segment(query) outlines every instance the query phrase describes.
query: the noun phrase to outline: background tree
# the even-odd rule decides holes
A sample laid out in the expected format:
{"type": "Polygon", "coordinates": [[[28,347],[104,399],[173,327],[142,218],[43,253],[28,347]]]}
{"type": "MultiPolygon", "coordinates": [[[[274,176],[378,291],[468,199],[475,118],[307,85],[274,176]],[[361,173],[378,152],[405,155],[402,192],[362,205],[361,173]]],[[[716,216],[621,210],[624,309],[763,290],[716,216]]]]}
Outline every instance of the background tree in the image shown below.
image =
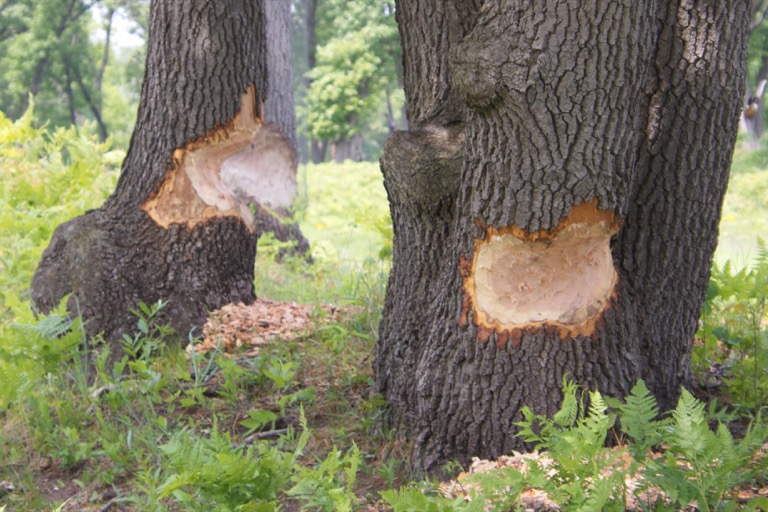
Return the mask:
{"type": "Polygon", "coordinates": [[[409,132],[396,132],[386,143],[382,164],[394,222],[394,257],[380,332],[376,368],[378,386],[389,402],[392,423],[413,439],[413,463],[431,472],[450,459],[467,462],[470,456],[495,457],[521,446],[513,425],[523,404],[540,414],[556,412],[564,375],[614,397],[626,395],[635,381],[643,377],[663,408],[672,407],[689,376],[690,352],[717,238],[717,226],[741,109],[750,7],[745,1],[551,1],[536,3],[518,1],[400,0],[396,10],[403,48],[409,132]]]}
{"type": "MultiPolygon", "coordinates": [[[[296,135],[296,121],[294,101],[291,3],[283,0],[266,0],[265,7],[267,54],[268,84],[269,93],[265,102],[265,119],[280,129],[287,138],[295,156],[297,144],[296,135]]],[[[309,242],[303,235],[297,223],[290,220],[290,212],[285,208],[273,211],[256,204],[256,217],[258,236],[271,231],[278,241],[295,243],[295,252],[306,255],[310,248],[309,242]]],[[[281,194],[293,197],[297,195],[296,165],[293,164],[294,173],[275,186],[282,187],[281,194]]]]}
{"type": "Polygon", "coordinates": [[[32,300],[41,311],[48,311],[69,293],[69,308],[83,315],[90,335],[103,331],[107,339],[115,340],[135,326],[130,310],[141,302],[170,301],[165,319],[182,334],[203,323],[208,311],[231,302],[250,302],[254,299],[253,280],[256,235],[254,221],[246,203],[254,201],[271,208],[286,207],[294,200],[272,184],[295,172],[290,146],[280,132],[263,123],[260,107],[267,93],[263,2],[239,0],[208,2],[201,0],[151,3],[148,55],[137,123],[115,192],[104,205],[58,227],[37,269],[31,286],[32,300]]]}
{"type": "Polygon", "coordinates": [[[753,4],[752,11],[752,18],[749,29],[748,63],[747,68],[748,77],[744,111],[744,125],[751,138],[750,148],[757,149],[764,130],[765,122],[764,118],[765,114],[764,103],[765,84],[768,79],[768,24],[766,20],[768,13],[768,1],[762,0],[753,4]]]}
{"type": "MultiPolygon", "coordinates": [[[[92,121],[100,138],[104,141],[113,129],[123,133],[125,123],[133,123],[135,115],[135,103],[127,122],[124,116],[105,113],[105,86],[113,87],[108,76],[113,54],[113,21],[119,16],[140,20],[149,3],[141,0],[107,0],[88,2],[81,0],[44,0],[33,2],[6,2],[0,6],[0,66],[4,71],[0,77],[0,109],[12,118],[18,118],[26,111],[31,95],[36,101],[36,118],[55,126],[81,125],[85,121],[92,121]],[[100,12],[99,22],[94,21],[93,12],[100,12]]],[[[111,98],[122,100],[132,92],[137,101],[138,83],[111,98]]],[[[108,105],[114,110],[116,101],[108,105]]]]}
{"type": "Polygon", "coordinates": [[[389,131],[395,127],[402,117],[400,110],[403,103],[401,94],[400,48],[391,3],[380,0],[309,0],[299,3],[298,18],[306,47],[306,81],[298,91],[299,95],[305,95],[306,128],[308,136],[312,141],[312,161],[319,162],[325,159],[326,146],[331,148],[332,157],[339,162],[345,159],[376,159],[381,150],[381,142],[389,131]]]}

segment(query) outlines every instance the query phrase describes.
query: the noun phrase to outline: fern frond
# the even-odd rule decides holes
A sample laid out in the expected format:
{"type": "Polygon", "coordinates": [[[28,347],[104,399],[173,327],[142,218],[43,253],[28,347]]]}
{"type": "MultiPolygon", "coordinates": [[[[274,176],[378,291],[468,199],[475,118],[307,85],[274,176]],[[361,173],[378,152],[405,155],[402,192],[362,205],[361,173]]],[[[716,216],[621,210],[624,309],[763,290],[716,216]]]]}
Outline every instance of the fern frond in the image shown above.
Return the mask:
{"type": "Polygon", "coordinates": [[[768,267],[768,245],[762,237],[758,235],[757,240],[757,255],[755,263],[755,267],[768,267]]]}
{"type": "Polygon", "coordinates": [[[553,419],[556,424],[562,427],[568,427],[572,426],[578,417],[579,409],[579,404],[577,398],[577,394],[579,386],[574,382],[568,380],[567,376],[563,376],[563,401],[560,409],[554,414],[553,419]]]}
{"type": "Polygon", "coordinates": [[[683,389],[677,406],[672,413],[673,421],[673,429],[670,437],[671,449],[681,454],[689,461],[697,460],[701,454],[705,453],[713,435],[707,424],[704,412],[704,404],[691,395],[687,390],[683,389]]]}
{"type": "Polygon", "coordinates": [[[657,402],[648,389],[643,380],[639,380],[632,389],[625,402],[619,407],[621,430],[632,439],[631,450],[636,457],[641,458],[653,446],[660,442],[662,435],[661,429],[666,422],[654,421],[659,412],[657,402]]]}

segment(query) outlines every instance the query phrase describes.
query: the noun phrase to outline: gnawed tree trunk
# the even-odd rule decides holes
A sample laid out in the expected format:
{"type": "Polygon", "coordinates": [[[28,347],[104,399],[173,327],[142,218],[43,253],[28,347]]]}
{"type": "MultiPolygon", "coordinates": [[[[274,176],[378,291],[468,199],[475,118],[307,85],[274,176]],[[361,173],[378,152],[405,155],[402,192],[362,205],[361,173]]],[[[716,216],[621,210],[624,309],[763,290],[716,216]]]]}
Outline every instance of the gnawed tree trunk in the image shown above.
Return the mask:
{"type": "Polygon", "coordinates": [[[115,192],[102,207],[57,227],[32,281],[32,300],[39,311],[48,311],[70,292],[69,310],[83,314],[89,334],[103,333],[109,341],[136,327],[129,310],[142,301],[149,304],[161,299],[169,300],[165,318],[183,337],[191,328],[202,326],[208,311],[230,302],[250,302],[254,300],[253,273],[256,244],[255,224],[247,203],[254,201],[272,208],[290,206],[293,196],[272,184],[294,172],[292,153],[286,138],[275,129],[262,123],[261,105],[266,94],[266,59],[262,2],[246,0],[216,1],[182,0],[151,3],[148,56],[137,122],[115,192]]]}
{"type": "Polygon", "coordinates": [[[381,327],[376,366],[377,385],[389,401],[392,424],[413,440],[413,463],[422,470],[435,471],[447,460],[466,462],[471,456],[496,457],[522,446],[514,425],[524,404],[545,415],[557,411],[563,375],[613,396],[624,396],[638,378],[644,378],[664,409],[673,406],[689,376],[690,352],[717,238],[717,228],[741,106],[749,5],[725,1],[550,1],[539,3],[505,0],[488,2],[403,0],[396,5],[403,46],[410,132],[397,132],[386,142],[382,165],[394,220],[394,259],[381,327]]]}

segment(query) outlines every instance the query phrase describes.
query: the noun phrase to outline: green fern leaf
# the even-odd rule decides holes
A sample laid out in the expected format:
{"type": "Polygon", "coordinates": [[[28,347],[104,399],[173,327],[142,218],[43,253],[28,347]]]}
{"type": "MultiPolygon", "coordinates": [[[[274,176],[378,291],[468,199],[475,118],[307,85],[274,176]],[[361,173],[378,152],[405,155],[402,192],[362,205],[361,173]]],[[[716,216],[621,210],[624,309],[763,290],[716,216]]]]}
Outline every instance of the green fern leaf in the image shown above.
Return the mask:
{"type": "Polygon", "coordinates": [[[630,448],[635,457],[640,458],[644,456],[648,449],[659,443],[662,437],[661,429],[666,422],[654,421],[659,412],[656,400],[650,393],[643,380],[639,380],[632,389],[624,404],[619,407],[621,430],[630,437],[632,441],[630,448]]]}
{"type": "Polygon", "coordinates": [[[563,401],[560,409],[554,414],[553,419],[556,424],[562,427],[569,427],[573,425],[577,418],[579,410],[579,404],[576,397],[578,389],[578,385],[575,383],[568,380],[565,375],[563,378],[563,401]]]}
{"type": "Polygon", "coordinates": [[[683,389],[676,409],[672,412],[673,422],[673,428],[669,439],[670,443],[670,449],[682,455],[688,460],[692,462],[699,460],[713,442],[714,435],[708,428],[704,412],[704,404],[691,395],[687,390],[683,389]]]}

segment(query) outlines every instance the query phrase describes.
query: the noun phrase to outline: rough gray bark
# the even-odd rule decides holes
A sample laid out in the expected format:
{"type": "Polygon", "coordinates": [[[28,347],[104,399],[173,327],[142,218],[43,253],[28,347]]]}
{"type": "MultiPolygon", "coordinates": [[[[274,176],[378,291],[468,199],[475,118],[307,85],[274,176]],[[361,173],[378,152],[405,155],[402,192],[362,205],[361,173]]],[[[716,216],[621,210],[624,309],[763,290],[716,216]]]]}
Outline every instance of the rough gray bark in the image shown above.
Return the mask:
{"type": "MultiPolygon", "coordinates": [[[[277,141],[271,150],[286,155],[287,151],[267,129],[260,129],[260,106],[267,90],[263,10],[261,1],[232,0],[212,2],[199,0],[152,2],[147,61],[137,122],[115,192],[102,207],[57,227],[32,281],[32,298],[36,308],[46,313],[70,292],[69,309],[83,315],[89,334],[103,333],[111,342],[134,330],[136,320],[129,312],[141,302],[152,303],[160,299],[169,300],[165,318],[184,337],[191,328],[203,325],[207,311],[238,300],[247,303],[254,300],[253,278],[256,232],[245,216],[243,191],[224,186],[221,160],[240,147],[257,147],[277,141]],[[210,184],[216,185],[217,200],[210,199],[210,184]]],[[[259,173],[258,162],[246,170],[259,173]]],[[[241,163],[245,149],[236,155],[241,163]]]]}
{"type": "Polygon", "coordinates": [[[267,121],[277,125],[290,140],[293,146],[296,147],[296,122],[294,104],[293,87],[291,27],[291,2],[283,0],[265,0],[266,37],[267,51],[268,86],[269,94],[265,102],[264,112],[267,121]]]}
{"type": "MultiPolygon", "coordinates": [[[[296,150],[296,122],[293,91],[293,82],[291,28],[291,3],[284,0],[265,0],[265,9],[268,81],[268,89],[269,93],[264,106],[266,120],[278,127],[288,138],[295,154],[296,150]]],[[[290,213],[285,209],[270,211],[259,206],[256,212],[257,229],[259,238],[263,233],[272,233],[278,241],[295,243],[295,250],[289,252],[303,255],[308,254],[310,247],[309,241],[304,237],[298,224],[289,221],[290,213]]],[[[291,194],[296,196],[297,188],[295,172],[293,178],[282,185],[291,189],[291,194]]]]}
{"type": "MultiPolygon", "coordinates": [[[[457,1],[428,6],[422,1],[402,0],[396,4],[403,46],[410,132],[398,132],[389,138],[381,161],[394,219],[394,259],[381,327],[376,366],[377,384],[390,403],[392,424],[413,439],[413,463],[422,470],[435,471],[447,460],[468,461],[471,456],[494,457],[522,446],[513,426],[524,404],[545,415],[557,411],[563,375],[613,396],[624,396],[638,378],[644,378],[664,409],[673,406],[689,375],[691,345],[706,288],[741,105],[749,5],[724,1],[550,1],[541,3],[501,0],[480,5],[457,1]],[[589,308],[586,321],[560,321],[541,313],[523,322],[487,319],[479,300],[477,253],[497,239],[516,240],[544,253],[576,222],[569,214],[588,207],[585,223],[604,226],[603,243],[616,276],[601,308],[589,308]]],[[[510,295],[522,302],[539,291],[527,287],[528,274],[542,273],[565,290],[584,285],[553,268],[539,268],[535,260],[520,268],[510,259],[489,268],[495,284],[517,283],[510,295]]],[[[580,253],[564,250],[561,263],[564,268],[580,253]]]]}
{"type": "Polygon", "coordinates": [[[377,350],[376,373],[377,385],[392,406],[392,421],[403,433],[413,435],[417,418],[415,386],[417,359],[424,352],[430,327],[427,306],[440,298],[441,291],[435,285],[441,266],[451,258],[450,239],[463,160],[464,124],[466,106],[456,98],[447,68],[449,49],[463,38],[476,20],[480,1],[471,9],[460,1],[434,0],[430,2],[397,2],[395,11],[403,45],[403,62],[409,132],[398,131],[388,137],[381,160],[381,166],[389,199],[394,231],[393,264],[389,279],[377,350]],[[433,12],[433,18],[425,17],[426,12],[433,12]]]}

